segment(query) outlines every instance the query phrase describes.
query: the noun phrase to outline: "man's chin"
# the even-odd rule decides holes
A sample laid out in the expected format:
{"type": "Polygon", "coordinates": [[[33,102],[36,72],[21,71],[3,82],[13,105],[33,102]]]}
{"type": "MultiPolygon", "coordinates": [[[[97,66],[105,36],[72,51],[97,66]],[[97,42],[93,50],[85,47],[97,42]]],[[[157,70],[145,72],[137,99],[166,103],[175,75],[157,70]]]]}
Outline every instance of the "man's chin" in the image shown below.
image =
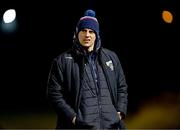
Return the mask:
{"type": "Polygon", "coordinates": [[[83,47],[88,48],[91,46],[88,44],[84,44],[83,47]]]}

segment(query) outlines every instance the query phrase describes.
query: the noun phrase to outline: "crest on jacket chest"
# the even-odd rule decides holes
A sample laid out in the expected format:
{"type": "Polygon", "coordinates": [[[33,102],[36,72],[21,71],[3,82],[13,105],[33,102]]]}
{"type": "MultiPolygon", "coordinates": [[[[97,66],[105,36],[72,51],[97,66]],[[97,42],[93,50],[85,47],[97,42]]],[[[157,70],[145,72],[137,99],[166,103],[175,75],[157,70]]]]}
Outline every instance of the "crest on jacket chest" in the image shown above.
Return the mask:
{"type": "Polygon", "coordinates": [[[112,72],[114,69],[114,67],[112,61],[110,60],[111,61],[107,61],[106,64],[111,70],[112,72]]]}

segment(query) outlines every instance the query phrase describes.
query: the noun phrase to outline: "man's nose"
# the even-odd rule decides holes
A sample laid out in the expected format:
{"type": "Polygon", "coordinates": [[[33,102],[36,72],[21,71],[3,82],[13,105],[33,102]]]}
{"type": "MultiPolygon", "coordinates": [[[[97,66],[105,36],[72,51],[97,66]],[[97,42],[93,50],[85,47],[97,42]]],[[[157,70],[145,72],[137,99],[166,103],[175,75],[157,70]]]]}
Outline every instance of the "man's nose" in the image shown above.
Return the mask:
{"type": "Polygon", "coordinates": [[[90,35],[91,34],[87,31],[85,35],[87,36],[85,37],[89,37],[90,35]]]}

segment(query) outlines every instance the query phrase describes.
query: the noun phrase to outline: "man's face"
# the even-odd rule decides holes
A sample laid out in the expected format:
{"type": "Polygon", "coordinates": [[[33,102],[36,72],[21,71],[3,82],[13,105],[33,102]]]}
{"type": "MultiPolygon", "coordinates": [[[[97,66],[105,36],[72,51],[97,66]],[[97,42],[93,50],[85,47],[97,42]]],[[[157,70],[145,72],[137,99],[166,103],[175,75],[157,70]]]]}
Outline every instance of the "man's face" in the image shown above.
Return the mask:
{"type": "Polygon", "coordinates": [[[96,36],[95,32],[91,29],[90,29],[85,28],[81,30],[78,34],[78,38],[80,43],[83,47],[87,47],[88,49],[88,51],[92,51],[93,50],[96,38],[96,36]]]}

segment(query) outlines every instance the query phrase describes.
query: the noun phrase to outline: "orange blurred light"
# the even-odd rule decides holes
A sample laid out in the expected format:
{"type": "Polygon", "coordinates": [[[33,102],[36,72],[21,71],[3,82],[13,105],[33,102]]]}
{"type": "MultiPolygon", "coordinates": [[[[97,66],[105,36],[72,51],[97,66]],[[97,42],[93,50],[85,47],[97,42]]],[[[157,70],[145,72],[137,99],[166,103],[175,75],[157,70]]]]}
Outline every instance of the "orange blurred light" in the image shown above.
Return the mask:
{"type": "Polygon", "coordinates": [[[172,13],[169,11],[163,11],[162,13],[162,17],[165,22],[168,23],[172,23],[173,17],[172,13]]]}

